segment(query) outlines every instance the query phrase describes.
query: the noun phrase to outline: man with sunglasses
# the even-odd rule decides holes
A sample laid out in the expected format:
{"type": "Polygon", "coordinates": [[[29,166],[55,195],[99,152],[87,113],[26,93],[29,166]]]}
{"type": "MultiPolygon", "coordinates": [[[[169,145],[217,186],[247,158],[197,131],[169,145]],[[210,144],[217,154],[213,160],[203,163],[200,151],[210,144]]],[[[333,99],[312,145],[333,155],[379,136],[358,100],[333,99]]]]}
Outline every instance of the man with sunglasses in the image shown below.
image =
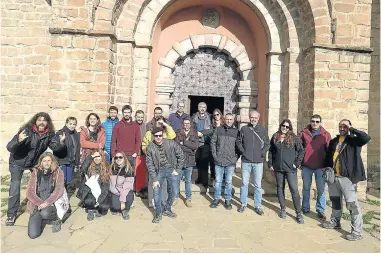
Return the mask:
{"type": "MultiPolygon", "coordinates": [[[[332,139],[329,145],[328,152],[326,159],[325,166],[331,168],[334,172],[334,179],[332,183],[328,181],[328,190],[332,206],[331,220],[322,224],[323,228],[330,229],[341,229],[342,203],[342,198],[344,197],[347,209],[350,211],[351,219],[351,234],[346,235],[345,238],[350,241],[354,241],[362,239],[362,234],[363,220],[362,215],[356,194],[357,184],[358,182],[366,180],[366,175],[361,155],[362,147],[370,141],[370,136],[364,132],[354,128],[349,120],[344,119],[339,122],[339,135],[332,139]]],[[[326,167],[324,170],[328,170],[326,167]]]]}
{"type": "Polygon", "coordinates": [[[315,175],[315,180],[317,191],[316,210],[318,219],[327,219],[324,213],[326,208],[325,187],[325,182],[323,178],[323,168],[325,161],[326,154],[331,137],[330,133],[325,130],[321,125],[322,119],[320,115],[316,114],[311,117],[309,125],[301,131],[299,137],[305,150],[305,154],[302,163],[303,194],[302,203],[302,210],[304,214],[308,214],[310,211],[310,192],[312,181],[312,176],[315,175]]]}
{"type": "Polygon", "coordinates": [[[184,155],[180,146],[173,140],[163,138],[163,128],[159,127],[154,127],[152,131],[153,141],[148,145],[146,155],[147,168],[153,183],[152,184],[154,195],[155,214],[152,223],[159,223],[162,215],[167,216],[170,218],[176,218],[177,216],[171,209],[174,199],[177,194],[177,188],[178,176],[184,165],[184,155]],[[167,184],[168,199],[162,211],[162,186],[165,181],[167,184]]]}

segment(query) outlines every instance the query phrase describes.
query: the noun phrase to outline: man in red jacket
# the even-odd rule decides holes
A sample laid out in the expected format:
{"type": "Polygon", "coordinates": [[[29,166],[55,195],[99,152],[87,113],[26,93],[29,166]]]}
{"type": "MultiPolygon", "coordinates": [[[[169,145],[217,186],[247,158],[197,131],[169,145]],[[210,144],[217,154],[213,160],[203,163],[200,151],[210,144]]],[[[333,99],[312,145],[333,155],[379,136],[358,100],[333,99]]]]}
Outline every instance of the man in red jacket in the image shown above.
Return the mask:
{"type": "Polygon", "coordinates": [[[132,120],[132,107],[129,105],[125,105],[122,109],[123,119],[115,125],[112,135],[111,146],[111,154],[113,158],[117,151],[123,151],[127,156],[129,161],[133,168],[135,168],[135,163],[136,157],[139,152],[141,144],[141,140],[140,127],[136,122],[132,120]]]}
{"type": "Polygon", "coordinates": [[[317,190],[316,210],[318,218],[322,219],[326,219],[324,213],[326,205],[325,190],[325,182],[323,178],[323,169],[328,147],[332,136],[321,125],[322,119],[320,115],[313,115],[311,118],[310,123],[299,135],[305,150],[305,154],[302,163],[303,194],[302,205],[302,210],[304,214],[310,213],[310,192],[312,181],[312,175],[315,174],[315,179],[317,190]]]}

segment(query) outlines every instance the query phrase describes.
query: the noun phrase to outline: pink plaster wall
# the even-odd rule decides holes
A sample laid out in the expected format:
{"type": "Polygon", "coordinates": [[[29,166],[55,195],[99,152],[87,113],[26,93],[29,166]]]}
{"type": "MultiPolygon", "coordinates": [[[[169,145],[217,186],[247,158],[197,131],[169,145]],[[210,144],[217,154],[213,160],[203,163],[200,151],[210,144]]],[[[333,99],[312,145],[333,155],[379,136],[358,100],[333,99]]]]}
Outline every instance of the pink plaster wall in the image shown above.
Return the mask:
{"type": "Polygon", "coordinates": [[[159,69],[158,59],[165,56],[175,42],[179,42],[189,37],[190,34],[202,34],[215,33],[225,35],[238,44],[243,44],[248,54],[249,58],[257,63],[257,67],[255,71],[255,79],[258,83],[258,104],[257,108],[261,115],[261,122],[264,123],[266,118],[266,100],[265,96],[267,80],[266,67],[267,69],[266,56],[268,49],[268,44],[265,30],[258,16],[245,4],[238,0],[232,5],[233,0],[194,0],[192,1],[180,0],[169,6],[157,24],[154,31],[152,42],[153,48],[152,55],[149,97],[148,101],[151,102],[148,112],[148,118],[152,117],[152,112],[154,107],[153,103],[155,100],[155,84],[159,69]],[[201,20],[204,12],[207,8],[212,8],[216,9],[220,16],[220,26],[215,29],[208,29],[202,26],[201,20]]]}

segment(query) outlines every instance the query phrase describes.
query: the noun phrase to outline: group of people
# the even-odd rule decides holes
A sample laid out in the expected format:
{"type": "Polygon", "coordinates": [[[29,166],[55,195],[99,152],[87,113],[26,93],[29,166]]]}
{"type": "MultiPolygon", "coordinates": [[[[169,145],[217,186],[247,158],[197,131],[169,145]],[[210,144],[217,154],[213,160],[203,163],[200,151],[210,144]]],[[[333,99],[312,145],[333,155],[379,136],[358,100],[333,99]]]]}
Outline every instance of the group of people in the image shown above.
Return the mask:
{"type": "Polygon", "coordinates": [[[10,153],[9,166],[11,177],[6,225],[14,225],[20,202],[20,184],[24,170],[32,170],[27,190],[27,210],[30,214],[28,233],[31,239],[41,235],[44,221],[51,220],[54,232],[60,231],[62,220],[57,214],[56,201],[72,187],[72,178],[76,168],[81,172],[81,181],[77,195],[89,221],[107,214],[109,209],[113,215],[119,215],[127,221],[135,196],[147,198],[143,190],[147,190],[149,206],[155,208],[153,223],[158,223],[163,215],[172,218],[177,217],[172,208],[179,199],[181,179],[185,180],[185,205],[192,208],[192,173],[196,166],[198,172],[195,184],[200,184],[201,194],[205,194],[208,188],[214,187],[214,198],[209,207],[216,208],[221,204],[221,196],[224,188],[224,208],[232,210],[232,181],[238,159],[241,157],[241,174],[242,180],[239,212],[244,213],[248,205],[248,189],[251,173],[254,177],[254,212],[263,216],[261,182],[267,153],[268,168],[274,173],[278,200],[280,205],[279,218],[286,218],[285,183],[287,179],[298,223],[304,223],[303,214],[310,213],[310,192],[313,174],[315,177],[317,191],[316,212],[319,219],[323,220],[322,227],[329,229],[341,228],[342,196],[352,217],[352,232],[346,236],[347,240],[358,240],[362,238],[362,217],[356,194],[356,184],[366,179],[360,148],[368,143],[370,138],[367,134],[354,128],[349,120],[343,119],[339,124],[339,135],[332,139],[330,133],[323,128],[321,115],[313,115],[308,125],[297,136],[289,119],[282,120],[278,129],[269,139],[267,131],[259,122],[261,114],[254,110],[249,113],[249,123],[239,129],[232,113],[223,114],[218,108],[208,114],[206,103],[199,103],[197,112],[192,117],[184,112],[185,104],[180,102],[175,113],[171,113],[168,119],[163,117],[163,109],[155,107],[153,119],[145,125],[145,112],[137,110],[133,121],[131,106],[127,105],[122,108],[122,120],[118,120],[118,108],[112,105],[109,109],[107,119],[102,124],[98,115],[92,112],[88,116],[79,134],[76,130],[77,119],[69,116],[64,127],[56,133],[51,118],[47,113],[37,113],[29,122],[22,126],[6,147],[10,153]],[[137,189],[136,176],[137,158],[146,165],[147,175],[144,188],[137,189]],[[325,183],[332,203],[332,218],[326,222],[325,183]],[[298,169],[302,172],[303,185],[302,202],[299,194],[297,180],[298,169]],[[47,152],[49,147],[54,153],[47,152]]]}

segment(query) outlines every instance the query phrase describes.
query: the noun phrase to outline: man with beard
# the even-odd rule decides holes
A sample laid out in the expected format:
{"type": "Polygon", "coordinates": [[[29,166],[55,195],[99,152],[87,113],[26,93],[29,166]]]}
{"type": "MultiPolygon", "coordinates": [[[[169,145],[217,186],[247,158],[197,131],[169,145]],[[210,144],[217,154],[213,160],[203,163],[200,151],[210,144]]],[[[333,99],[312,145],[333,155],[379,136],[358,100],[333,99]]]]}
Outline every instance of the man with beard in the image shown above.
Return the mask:
{"type": "Polygon", "coordinates": [[[65,133],[56,136],[54,127],[50,115],[44,112],[40,112],[35,115],[25,124],[20,128],[18,132],[7,145],[7,149],[10,153],[9,164],[9,169],[11,173],[11,185],[9,191],[8,208],[7,215],[6,226],[13,226],[16,218],[17,212],[20,206],[20,186],[24,170],[31,169],[36,165],[39,158],[43,152],[45,152],[48,147],[56,152],[66,149],[65,140],[65,133]]]}
{"type": "Polygon", "coordinates": [[[109,164],[111,160],[111,142],[113,130],[114,126],[119,122],[118,115],[118,108],[115,106],[110,106],[109,111],[109,115],[106,120],[102,123],[103,128],[104,126],[106,139],[105,146],[105,150],[107,153],[106,159],[109,164]]]}
{"type": "Polygon", "coordinates": [[[127,156],[129,161],[134,169],[136,164],[135,161],[137,156],[139,152],[141,144],[141,139],[140,128],[138,124],[132,120],[132,107],[129,105],[125,105],[122,109],[123,119],[114,126],[111,144],[111,151],[112,157],[115,156],[116,152],[120,151],[124,152],[127,156]]]}
{"type": "MultiPolygon", "coordinates": [[[[135,122],[139,125],[140,129],[141,138],[142,136],[143,138],[147,130],[146,128],[146,124],[144,122],[144,111],[140,110],[137,110],[135,114],[135,122]]],[[[142,151],[138,152],[141,154],[142,154],[142,151]]]]}
{"type": "Polygon", "coordinates": [[[163,116],[163,111],[161,107],[156,107],[154,110],[154,116],[151,121],[147,123],[146,128],[147,131],[151,130],[155,127],[157,126],[156,122],[161,119],[165,120],[163,121],[167,123],[168,123],[166,119],[163,116]]]}

